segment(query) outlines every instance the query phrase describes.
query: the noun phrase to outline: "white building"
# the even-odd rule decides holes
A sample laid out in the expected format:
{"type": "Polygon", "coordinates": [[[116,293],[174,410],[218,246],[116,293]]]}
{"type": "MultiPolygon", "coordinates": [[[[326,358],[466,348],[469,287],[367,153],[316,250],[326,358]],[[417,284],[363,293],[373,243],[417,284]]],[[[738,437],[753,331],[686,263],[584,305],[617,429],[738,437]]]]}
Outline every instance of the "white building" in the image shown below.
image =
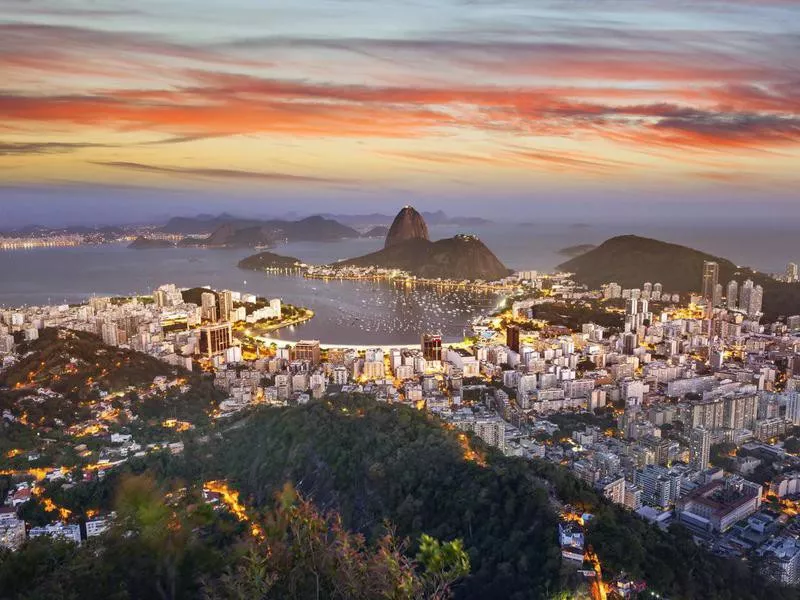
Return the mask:
{"type": "Polygon", "coordinates": [[[790,536],[780,536],[770,540],[758,550],[759,554],[769,559],[766,563],[764,569],[767,576],[785,585],[793,586],[800,583],[800,541],[790,536]]]}
{"type": "Polygon", "coordinates": [[[61,522],[53,524],[49,524],[42,527],[35,527],[30,530],[29,537],[32,538],[43,536],[54,538],[59,538],[80,544],[81,540],[80,526],[76,524],[68,524],[61,522]]]}

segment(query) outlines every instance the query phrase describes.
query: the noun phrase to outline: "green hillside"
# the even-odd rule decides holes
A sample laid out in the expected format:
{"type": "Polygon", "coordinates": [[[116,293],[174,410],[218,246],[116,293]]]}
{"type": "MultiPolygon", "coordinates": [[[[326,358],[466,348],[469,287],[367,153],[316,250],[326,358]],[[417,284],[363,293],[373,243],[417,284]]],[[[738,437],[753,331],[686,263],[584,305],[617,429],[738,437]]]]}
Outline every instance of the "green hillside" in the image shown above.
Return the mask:
{"type": "MultiPolygon", "coordinates": [[[[240,422],[223,426],[216,435],[188,442],[182,456],[162,454],[131,461],[89,490],[54,483],[47,493],[77,513],[97,501],[102,509],[115,506],[123,522],[109,534],[76,549],[38,541],[13,554],[0,552],[0,588],[11,598],[224,598],[309,598],[280,586],[298,578],[307,586],[309,569],[317,568],[325,587],[336,576],[328,555],[341,543],[353,544],[361,556],[344,560],[346,567],[365,572],[374,567],[369,549],[381,548],[388,526],[403,557],[394,555],[393,561],[419,557],[427,534],[441,541],[461,540],[469,559],[469,574],[454,583],[455,598],[513,600],[578,597],[579,576],[562,562],[556,535],[558,509],[564,502],[597,515],[588,525],[588,538],[601,560],[607,580],[622,571],[646,580],[651,591],[671,599],[709,598],[751,600],[767,597],[782,600],[795,597],[794,591],[770,585],[744,562],[717,558],[694,544],[686,530],[662,531],[599,496],[563,467],[542,461],[508,458],[447,427],[434,417],[406,406],[381,403],[359,396],[342,396],[305,406],[262,408],[240,422]],[[210,480],[227,482],[241,500],[238,526],[228,510],[210,513],[198,497],[199,487],[210,480]],[[326,517],[324,522],[297,503],[287,503],[284,485],[290,483],[326,517]],[[268,574],[277,576],[281,593],[253,592],[268,574]],[[244,527],[245,514],[262,528],[267,542],[253,542],[252,527],[244,527]],[[125,475],[149,472],[158,483],[137,479],[132,491],[125,475]],[[281,533],[288,511],[293,534],[288,538],[281,533]],[[307,552],[313,548],[327,558],[323,566],[307,552]],[[208,594],[220,588],[240,594],[208,594]],[[273,564],[276,553],[289,563],[273,564]],[[288,542],[294,559],[284,554],[288,542]],[[170,488],[180,493],[158,493],[170,488]]],[[[384,595],[386,591],[350,595],[325,588],[319,598],[408,598],[408,594],[384,595]]],[[[446,598],[421,594],[413,598],[446,598]]]]}
{"type": "MultiPolygon", "coordinates": [[[[106,345],[98,336],[86,332],[58,329],[43,329],[38,340],[26,343],[19,348],[22,359],[0,373],[0,411],[7,410],[16,421],[0,423],[0,450],[14,446],[27,449],[40,446],[35,435],[62,433],[70,427],[95,423],[93,417],[102,412],[101,402],[119,409],[129,409],[139,428],[153,427],[158,431],[161,420],[168,417],[190,421],[198,427],[209,423],[208,413],[219,403],[221,396],[208,378],[168,364],[144,353],[106,345]],[[167,381],[181,383],[166,390],[159,390],[153,383],[155,377],[165,377],[167,381]]],[[[67,443],[50,446],[48,450],[53,457],[69,447],[67,443]]],[[[121,427],[117,418],[109,418],[105,423],[113,428],[121,427]]],[[[0,468],[5,460],[0,456],[0,468]]]]}
{"type": "Polygon", "coordinates": [[[544,482],[530,473],[524,461],[508,461],[499,456],[487,457],[487,466],[465,459],[465,450],[457,435],[424,413],[405,406],[380,404],[368,399],[343,397],[332,402],[285,409],[269,409],[259,412],[240,430],[231,432],[220,452],[223,471],[257,505],[266,505],[285,480],[293,483],[319,506],[338,510],[347,526],[372,538],[380,532],[384,518],[390,520],[400,536],[418,539],[423,532],[440,539],[462,538],[472,564],[471,574],[459,588],[459,598],[540,598],[559,587],[560,554],[556,538],[556,516],[550,504],[544,482]]]}
{"type": "Polygon", "coordinates": [[[40,387],[48,387],[56,392],[80,399],[88,397],[97,388],[112,392],[126,389],[128,386],[149,385],[156,376],[174,377],[188,375],[187,371],[169,365],[149,355],[121,348],[108,346],[97,336],[86,332],[56,329],[44,329],[37,340],[25,344],[20,351],[23,358],[0,374],[0,385],[13,389],[28,390],[40,387]]]}
{"type": "Polygon", "coordinates": [[[593,249],[559,265],[559,269],[575,273],[576,279],[594,288],[609,282],[617,282],[623,287],[640,287],[646,281],[662,283],[664,290],[685,293],[697,291],[701,288],[703,261],[717,261],[720,268],[720,281],[724,282],[742,275],[737,266],[728,260],[679,245],[633,235],[613,237],[593,249]]]}
{"type": "Polygon", "coordinates": [[[595,289],[608,282],[616,282],[623,287],[641,287],[644,282],[662,283],[664,291],[684,293],[697,292],[701,289],[703,261],[716,261],[719,265],[719,282],[724,286],[734,278],[741,285],[747,278],[764,288],[763,309],[767,320],[800,313],[800,284],[790,284],[777,281],[765,274],[746,267],[741,267],[724,258],[711,255],[688,247],[633,235],[624,235],[607,240],[597,247],[559,265],[559,269],[574,273],[577,281],[595,289]]]}

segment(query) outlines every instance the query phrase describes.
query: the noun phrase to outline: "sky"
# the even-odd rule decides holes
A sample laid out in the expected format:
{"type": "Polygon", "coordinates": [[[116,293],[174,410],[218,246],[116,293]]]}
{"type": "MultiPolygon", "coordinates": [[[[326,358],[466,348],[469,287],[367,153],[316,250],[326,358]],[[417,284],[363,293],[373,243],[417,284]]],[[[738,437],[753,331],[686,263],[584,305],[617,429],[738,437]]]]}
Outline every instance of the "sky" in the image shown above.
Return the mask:
{"type": "Polygon", "coordinates": [[[395,212],[400,204],[413,203],[421,209],[525,221],[556,216],[573,219],[666,218],[800,218],[800,0],[136,0],[0,0],[0,228],[31,223],[112,223],[227,210],[242,214],[395,212]]]}

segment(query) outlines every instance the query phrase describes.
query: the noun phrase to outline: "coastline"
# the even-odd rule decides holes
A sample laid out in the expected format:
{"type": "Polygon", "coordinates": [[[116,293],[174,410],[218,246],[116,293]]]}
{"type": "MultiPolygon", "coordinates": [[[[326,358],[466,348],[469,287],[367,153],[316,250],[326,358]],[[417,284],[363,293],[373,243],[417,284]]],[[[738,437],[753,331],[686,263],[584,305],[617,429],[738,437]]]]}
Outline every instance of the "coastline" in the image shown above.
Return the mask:
{"type": "Polygon", "coordinates": [[[463,289],[478,290],[490,292],[512,292],[516,286],[508,283],[488,282],[478,280],[432,279],[419,277],[395,270],[375,271],[375,267],[363,269],[364,272],[347,272],[333,268],[308,265],[304,267],[273,267],[258,269],[238,268],[252,272],[293,276],[301,276],[305,279],[326,281],[392,282],[408,286],[415,285],[423,285],[453,289],[463,289]]]}
{"type": "Polygon", "coordinates": [[[305,307],[298,307],[305,311],[303,316],[294,318],[287,321],[266,325],[260,325],[257,323],[240,325],[233,331],[236,333],[245,333],[244,337],[252,339],[260,337],[260,333],[255,335],[247,334],[247,331],[258,328],[262,333],[269,333],[293,326],[302,324],[307,322],[314,318],[315,313],[312,309],[305,307]]]}

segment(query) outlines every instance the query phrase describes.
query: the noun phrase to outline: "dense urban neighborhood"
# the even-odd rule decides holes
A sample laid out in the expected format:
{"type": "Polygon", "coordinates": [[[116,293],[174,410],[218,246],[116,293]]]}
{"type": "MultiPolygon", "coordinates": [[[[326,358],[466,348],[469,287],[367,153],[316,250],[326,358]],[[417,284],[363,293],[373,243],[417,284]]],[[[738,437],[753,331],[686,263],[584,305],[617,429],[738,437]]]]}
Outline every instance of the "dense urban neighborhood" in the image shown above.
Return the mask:
{"type": "MultiPolygon", "coordinates": [[[[162,285],[149,297],[118,298],[94,297],[86,304],[19,308],[2,312],[0,395],[3,425],[0,543],[13,551],[30,539],[44,536],[80,542],[105,532],[116,513],[85,505],[82,515],[58,503],[72,489],[94,485],[127,462],[167,453],[179,457],[189,439],[194,444],[248,419],[260,407],[291,407],[360,396],[425,412],[456,433],[465,459],[485,466],[487,450],[567,470],[588,489],[664,532],[680,525],[701,548],[720,557],[745,560],[775,582],[794,587],[800,580],[800,520],[797,515],[800,492],[800,315],[761,324],[762,289],[749,281],[720,284],[716,263],[706,262],[697,295],[673,293],[654,282],[626,290],[612,281],[595,291],[576,284],[569,273],[519,272],[495,284],[514,291],[493,312],[473,321],[465,339],[448,343],[436,332],[422,333],[419,345],[358,348],[332,346],[315,340],[284,343],[252,333],[259,324],[284,325],[305,310],[235,291],[162,285]]],[[[582,574],[593,593],[637,594],[649,586],[642,573],[625,573],[623,557],[610,557],[605,582],[600,566],[607,549],[586,542],[593,517],[579,501],[554,494],[562,564],[582,574]]],[[[204,486],[206,500],[232,496],[225,483],[204,486]]]]}

